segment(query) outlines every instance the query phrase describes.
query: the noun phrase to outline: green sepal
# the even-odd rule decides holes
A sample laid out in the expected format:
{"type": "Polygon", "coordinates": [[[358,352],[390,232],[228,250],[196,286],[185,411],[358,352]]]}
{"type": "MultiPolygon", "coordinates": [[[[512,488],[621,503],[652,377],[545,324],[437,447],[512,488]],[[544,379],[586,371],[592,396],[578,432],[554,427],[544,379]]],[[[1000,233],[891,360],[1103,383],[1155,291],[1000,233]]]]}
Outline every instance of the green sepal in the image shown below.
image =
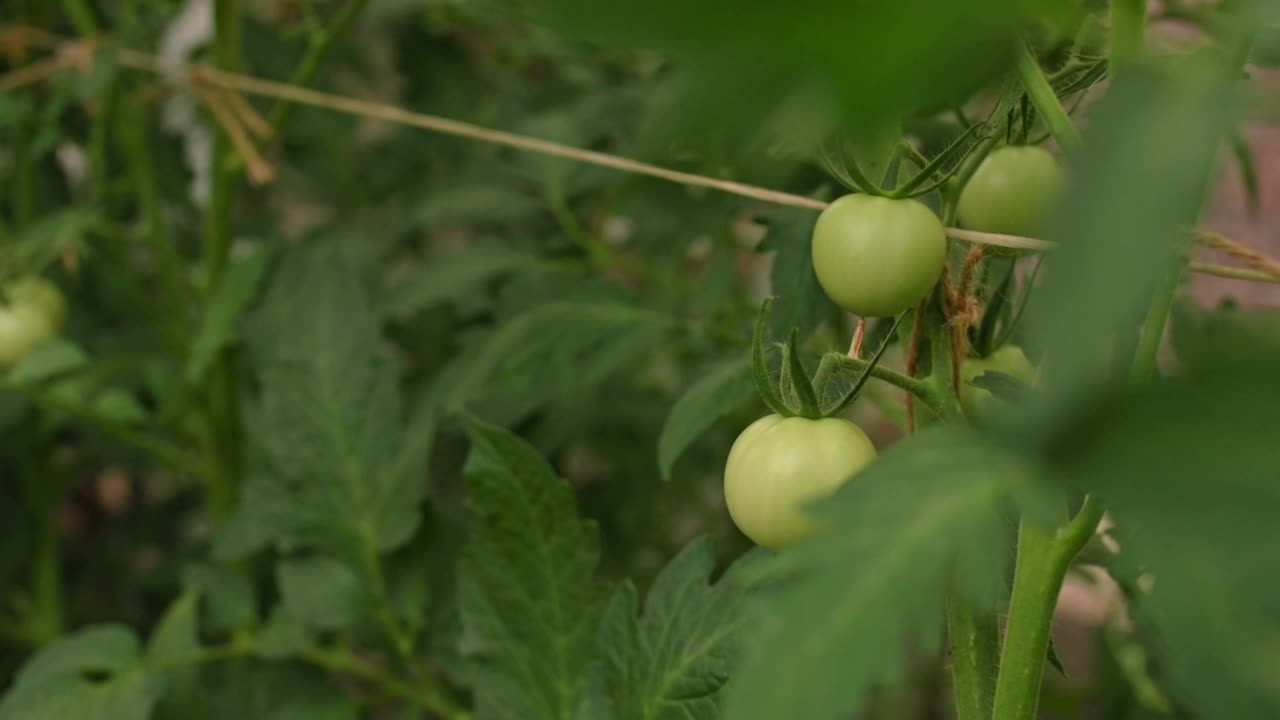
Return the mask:
{"type": "Polygon", "coordinates": [[[768,312],[774,298],[766,298],[762,305],[756,322],[752,346],[752,375],[758,393],[767,406],[776,413],[789,418],[795,414],[782,402],[777,387],[771,377],[766,359],[765,346],[767,339],[767,324],[768,312]]]}
{"type": "Polygon", "coordinates": [[[794,397],[799,415],[813,420],[821,417],[820,407],[811,381],[801,359],[798,347],[798,330],[792,329],[788,342],[784,349],[780,391],[784,400],[794,397]]]}

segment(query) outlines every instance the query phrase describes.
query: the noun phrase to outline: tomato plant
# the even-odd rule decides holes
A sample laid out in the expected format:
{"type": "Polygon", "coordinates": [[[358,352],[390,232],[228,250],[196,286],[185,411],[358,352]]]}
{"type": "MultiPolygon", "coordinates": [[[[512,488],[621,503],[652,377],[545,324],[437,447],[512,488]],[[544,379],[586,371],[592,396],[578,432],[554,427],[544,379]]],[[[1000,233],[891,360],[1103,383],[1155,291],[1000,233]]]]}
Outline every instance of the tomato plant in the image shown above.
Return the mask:
{"type": "Polygon", "coordinates": [[[875,458],[875,449],[865,433],[852,423],[838,418],[812,419],[771,415],[757,420],[740,434],[730,450],[724,473],[724,493],[729,512],[738,528],[755,542],[773,548],[782,548],[815,531],[819,524],[807,512],[806,506],[830,495],[875,458]]]}
{"type": "Polygon", "coordinates": [[[1056,159],[1046,150],[1037,146],[1007,146],[993,152],[983,160],[960,194],[958,205],[958,219],[964,227],[987,232],[1033,237],[1044,228],[1051,212],[1062,193],[1064,182],[1063,172],[1056,159]]]}
{"type": "Polygon", "coordinates": [[[943,226],[929,209],[918,201],[881,198],[865,195],[849,195],[836,200],[819,217],[813,233],[813,267],[823,289],[839,306],[852,313],[866,317],[892,317],[915,305],[934,287],[943,269],[947,246],[943,226]]]}
{"type": "Polygon", "coordinates": [[[1280,339],[1275,153],[1277,134],[1273,0],[805,3],[658,0],[475,2],[333,0],[3,0],[0,46],[0,720],[603,720],[1090,719],[1279,717],[1280,582],[1275,577],[1280,339]]]}

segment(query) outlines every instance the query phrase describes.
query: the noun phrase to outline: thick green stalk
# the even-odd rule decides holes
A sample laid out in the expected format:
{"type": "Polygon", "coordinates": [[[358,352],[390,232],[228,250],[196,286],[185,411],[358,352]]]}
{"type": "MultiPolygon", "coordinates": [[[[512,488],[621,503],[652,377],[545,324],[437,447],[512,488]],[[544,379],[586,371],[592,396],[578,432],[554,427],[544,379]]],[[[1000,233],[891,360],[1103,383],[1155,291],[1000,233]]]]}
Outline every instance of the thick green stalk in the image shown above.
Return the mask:
{"type": "Polygon", "coordinates": [[[1147,16],[1147,0],[1111,0],[1110,16],[1111,34],[1110,60],[1112,67],[1119,67],[1132,62],[1142,55],[1145,44],[1145,35],[1147,16]]]}
{"type": "Polygon", "coordinates": [[[996,687],[993,717],[997,720],[1035,720],[1044,666],[1050,641],[1052,622],[1062,584],[1072,561],[1093,535],[1102,516],[1102,509],[1092,498],[1088,498],[1074,519],[1056,531],[1048,532],[1025,520],[1020,527],[1015,575],[996,687]]]}
{"type": "Polygon", "coordinates": [[[999,661],[998,624],[994,616],[977,612],[971,603],[958,594],[953,593],[947,600],[947,625],[953,668],[953,686],[958,720],[988,720],[992,717],[995,688],[995,670],[999,661]]]}
{"type": "Polygon", "coordinates": [[[1062,149],[1067,152],[1074,152],[1081,145],[1081,136],[1044,74],[1037,60],[1026,43],[1018,42],[1015,60],[1018,73],[1031,102],[1062,149]]]}
{"type": "MultiPolygon", "coordinates": [[[[204,440],[208,470],[205,480],[208,509],[215,519],[225,517],[233,507],[238,483],[240,440],[238,396],[239,386],[234,357],[225,352],[210,374],[205,390],[208,436],[204,440]]],[[[211,159],[211,192],[205,219],[204,256],[206,298],[214,292],[229,260],[232,238],[232,225],[239,175],[232,146],[224,130],[220,127],[215,130],[211,159]]],[[[215,63],[221,70],[238,71],[241,65],[244,0],[214,0],[215,30],[214,49],[215,63]]]]}
{"type": "MultiPolygon", "coordinates": [[[[951,592],[946,599],[947,630],[951,653],[954,696],[959,720],[990,720],[995,688],[994,675],[999,653],[998,623],[994,614],[981,612],[963,593],[951,592]]],[[[931,373],[928,383],[935,391],[940,419],[954,418],[960,413],[956,391],[952,335],[943,318],[936,310],[931,309],[924,314],[929,345],[931,373]]]]}

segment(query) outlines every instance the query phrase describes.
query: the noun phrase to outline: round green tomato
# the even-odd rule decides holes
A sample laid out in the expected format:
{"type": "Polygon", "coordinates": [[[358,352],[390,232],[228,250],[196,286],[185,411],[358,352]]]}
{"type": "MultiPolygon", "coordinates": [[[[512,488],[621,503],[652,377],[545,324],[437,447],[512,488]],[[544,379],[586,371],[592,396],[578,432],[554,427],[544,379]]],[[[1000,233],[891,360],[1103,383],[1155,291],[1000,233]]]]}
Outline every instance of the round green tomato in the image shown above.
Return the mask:
{"type": "Polygon", "coordinates": [[[891,318],[924,299],[938,281],[947,258],[947,235],[934,213],[916,200],[892,200],[871,195],[846,195],[824,209],[813,229],[813,268],[826,295],[850,313],[868,318],[891,318]]]}
{"type": "Polygon", "coordinates": [[[809,503],[830,495],[876,457],[875,448],[862,430],[850,422],[836,418],[813,420],[798,417],[786,418],[771,414],[756,421],[741,433],[730,451],[725,469],[724,488],[729,513],[739,529],[756,543],[777,550],[819,529],[819,521],[805,511],[809,503]]]}
{"type": "Polygon", "coordinates": [[[986,232],[1025,236],[1038,234],[1061,194],[1064,181],[1063,172],[1055,158],[1043,148],[1033,146],[1002,147],[985,158],[962,191],[957,208],[959,222],[965,228],[986,232]]]}
{"type": "Polygon", "coordinates": [[[995,402],[999,402],[990,391],[972,384],[971,381],[989,371],[1008,375],[1029,385],[1035,382],[1037,372],[1020,347],[1005,344],[984,358],[972,358],[965,361],[961,367],[962,383],[960,389],[960,401],[965,413],[972,416],[983,413],[995,402]]]}
{"type": "Polygon", "coordinates": [[[861,194],[840,197],[821,213],[814,230],[812,248],[815,273],[824,291],[837,304],[849,312],[865,317],[892,317],[917,304],[928,294],[941,275],[946,258],[947,244],[944,228],[932,211],[916,200],[897,200],[861,194]]]}
{"type": "Polygon", "coordinates": [[[64,296],[56,285],[40,277],[32,275],[20,278],[6,287],[4,293],[12,307],[33,306],[43,313],[55,331],[59,331],[64,327],[67,313],[67,306],[64,296]]]}
{"type": "Polygon", "coordinates": [[[36,305],[0,306],[0,370],[7,370],[19,364],[32,349],[53,337],[56,332],[48,317],[36,305]]]}

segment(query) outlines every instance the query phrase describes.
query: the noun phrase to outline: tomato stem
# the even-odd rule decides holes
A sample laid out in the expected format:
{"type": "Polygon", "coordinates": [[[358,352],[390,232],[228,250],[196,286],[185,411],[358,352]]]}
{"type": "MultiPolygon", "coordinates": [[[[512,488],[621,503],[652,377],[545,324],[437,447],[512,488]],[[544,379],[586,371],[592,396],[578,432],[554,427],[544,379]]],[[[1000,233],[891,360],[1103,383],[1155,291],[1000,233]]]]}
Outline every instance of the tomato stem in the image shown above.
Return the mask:
{"type": "Polygon", "coordinates": [[[1037,60],[1026,43],[1019,42],[1016,49],[1016,65],[1019,76],[1032,103],[1063,150],[1070,153],[1078,149],[1081,144],[1081,136],[1044,74],[1037,60]]]}
{"type": "Polygon", "coordinates": [[[1050,642],[1052,623],[1062,585],[1072,560],[1093,536],[1102,516],[1102,507],[1090,496],[1073,519],[1055,531],[1047,531],[1024,518],[1019,530],[1017,563],[995,693],[994,716],[1000,720],[1035,720],[1044,666],[1050,642]]]}
{"type": "Polygon", "coordinates": [[[1110,62],[1113,68],[1118,67],[1133,61],[1141,55],[1145,44],[1145,34],[1147,15],[1147,0],[1112,0],[1110,12],[1111,34],[1110,62]]]}

